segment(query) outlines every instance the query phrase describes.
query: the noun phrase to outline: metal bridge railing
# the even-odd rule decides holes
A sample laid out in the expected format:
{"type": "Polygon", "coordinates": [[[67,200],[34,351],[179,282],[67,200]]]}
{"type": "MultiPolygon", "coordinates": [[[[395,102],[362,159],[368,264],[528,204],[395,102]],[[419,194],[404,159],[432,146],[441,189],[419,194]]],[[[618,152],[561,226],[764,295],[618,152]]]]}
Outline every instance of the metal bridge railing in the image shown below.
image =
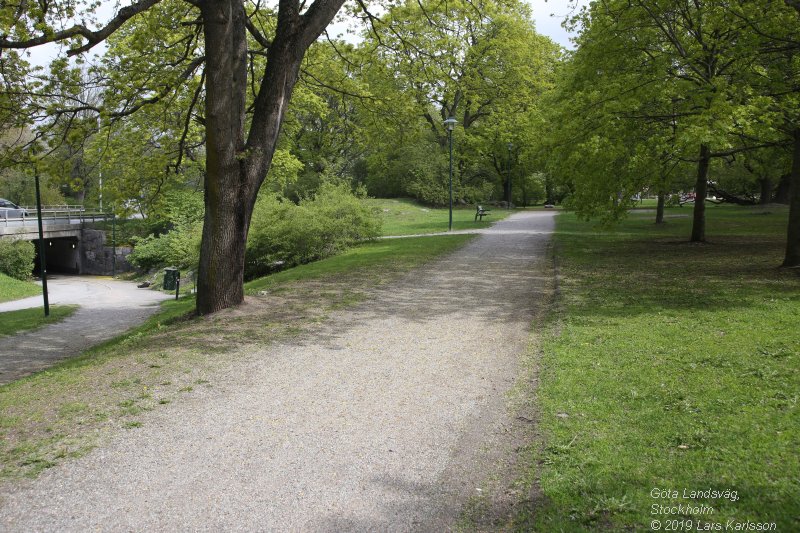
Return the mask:
{"type": "MultiPolygon", "coordinates": [[[[95,222],[109,220],[113,217],[111,214],[94,211],[86,211],[84,207],[66,205],[64,206],[47,206],[42,208],[42,220],[44,225],[55,224],[82,224],[88,222],[95,222]]],[[[25,207],[29,216],[17,217],[8,217],[8,211],[0,210],[0,225],[7,227],[16,227],[35,226],[38,224],[37,219],[36,209],[25,207]]]]}

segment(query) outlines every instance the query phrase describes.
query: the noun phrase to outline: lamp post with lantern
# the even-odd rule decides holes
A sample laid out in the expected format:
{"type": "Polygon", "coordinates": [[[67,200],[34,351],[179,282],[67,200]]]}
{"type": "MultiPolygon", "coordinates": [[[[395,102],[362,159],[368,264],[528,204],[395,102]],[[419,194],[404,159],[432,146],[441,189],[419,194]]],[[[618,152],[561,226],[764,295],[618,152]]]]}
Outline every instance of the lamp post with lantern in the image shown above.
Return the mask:
{"type": "Polygon", "coordinates": [[[448,132],[449,144],[449,222],[448,231],[452,231],[453,219],[453,189],[452,185],[453,177],[453,141],[452,136],[457,120],[452,116],[443,121],[448,132]]]}
{"type": "Polygon", "coordinates": [[[508,209],[512,209],[512,150],[514,146],[512,142],[507,142],[508,154],[508,192],[507,205],[508,209]]]}
{"type": "Polygon", "coordinates": [[[42,291],[45,317],[50,316],[50,311],[47,282],[47,268],[46,250],[44,242],[40,186],[40,180],[38,168],[37,155],[33,149],[32,154],[34,170],[35,192],[39,242],[39,263],[40,277],[42,284],[42,291]]]}

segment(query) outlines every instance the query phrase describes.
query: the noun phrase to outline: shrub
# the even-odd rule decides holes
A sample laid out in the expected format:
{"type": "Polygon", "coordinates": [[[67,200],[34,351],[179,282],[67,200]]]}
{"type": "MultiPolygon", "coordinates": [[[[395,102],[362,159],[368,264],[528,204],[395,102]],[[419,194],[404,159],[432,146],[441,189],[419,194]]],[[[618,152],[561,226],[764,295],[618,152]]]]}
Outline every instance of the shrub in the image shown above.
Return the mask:
{"type": "Polygon", "coordinates": [[[166,266],[186,267],[195,269],[199,262],[200,243],[202,232],[202,223],[196,223],[178,226],[164,234],[156,236],[152,234],[144,238],[134,238],[134,251],[128,256],[128,260],[136,267],[145,270],[166,266]]]}
{"type": "Polygon", "coordinates": [[[21,280],[25,280],[29,278],[34,267],[35,249],[34,244],[29,241],[0,239],[0,271],[13,278],[21,280]]]}
{"type": "Polygon", "coordinates": [[[380,219],[375,211],[363,204],[358,196],[353,194],[347,186],[323,184],[313,198],[301,201],[299,205],[273,195],[265,195],[259,198],[254,211],[247,246],[246,267],[246,277],[250,279],[270,272],[276,263],[289,266],[305,263],[334,255],[361,241],[375,238],[380,235],[380,219]]]}
{"type": "MultiPolygon", "coordinates": [[[[337,254],[358,242],[377,237],[380,233],[380,218],[344,185],[323,184],[313,197],[296,204],[267,191],[261,194],[256,204],[251,222],[246,255],[246,275],[248,279],[269,273],[276,263],[288,266],[305,263],[337,254]]],[[[174,217],[178,222],[172,230],[165,234],[136,239],[134,251],[128,258],[136,267],[145,270],[169,266],[195,269],[199,263],[200,242],[202,235],[202,221],[191,218],[184,220],[174,217]]]]}
{"type": "Polygon", "coordinates": [[[133,237],[134,251],[128,256],[128,260],[139,269],[146,270],[167,266],[196,269],[199,263],[200,244],[202,233],[202,221],[204,213],[203,195],[199,192],[191,191],[171,191],[167,196],[166,216],[163,223],[172,229],[159,235],[151,234],[146,237],[133,237]]]}

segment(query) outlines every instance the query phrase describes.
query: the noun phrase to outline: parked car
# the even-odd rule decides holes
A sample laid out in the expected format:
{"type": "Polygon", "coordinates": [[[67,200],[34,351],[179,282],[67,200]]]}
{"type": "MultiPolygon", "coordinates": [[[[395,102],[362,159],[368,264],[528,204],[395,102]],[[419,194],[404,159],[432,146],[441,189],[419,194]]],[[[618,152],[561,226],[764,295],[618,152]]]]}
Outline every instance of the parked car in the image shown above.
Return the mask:
{"type": "Polygon", "coordinates": [[[0,218],[18,218],[30,216],[27,210],[18,206],[12,202],[8,200],[0,198],[0,218]]]}

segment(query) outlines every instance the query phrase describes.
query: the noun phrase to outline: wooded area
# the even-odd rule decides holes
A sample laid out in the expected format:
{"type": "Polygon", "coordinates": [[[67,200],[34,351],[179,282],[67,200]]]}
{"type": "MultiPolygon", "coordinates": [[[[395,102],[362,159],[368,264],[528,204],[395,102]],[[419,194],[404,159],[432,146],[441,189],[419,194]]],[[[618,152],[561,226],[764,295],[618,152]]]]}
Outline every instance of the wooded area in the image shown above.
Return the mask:
{"type": "MultiPolygon", "coordinates": [[[[266,249],[247,241],[254,211],[265,216],[291,204],[311,203],[319,191],[386,197],[409,196],[432,205],[445,205],[448,197],[447,117],[459,120],[454,133],[454,197],[461,204],[496,202],[523,206],[558,202],[586,217],[612,221],[624,216],[642,195],[658,196],[657,222],[663,222],[663,207],[689,193],[695,194],[691,241],[705,241],[705,199],[746,204],[791,204],[784,267],[800,267],[800,3],[793,0],[595,1],[565,23],[577,32],[576,49],[568,52],[537,32],[528,5],[518,0],[366,2],[280,0],[276,8],[257,2],[194,0],[141,0],[119,10],[108,20],[95,21],[93,4],[68,0],[52,2],[5,2],[0,9],[0,120],[4,129],[0,193],[20,203],[31,203],[33,166],[45,177],[47,201],[102,203],[122,217],[137,214],[162,229],[185,228],[190,248],[200,238],[197,311],[204,315],[242,302],[248,251],[266,249]],[[29,49],[58,41],[63,52],[48,68],[34,66],[25,52],[29,49]],[[344,39],[325,32],[336,15],[358,23],[356,34],[344,39]]],[[[347,233],[345,240],[370,236],[370,222],[361,221],[362,230],[347,233]]]]}

